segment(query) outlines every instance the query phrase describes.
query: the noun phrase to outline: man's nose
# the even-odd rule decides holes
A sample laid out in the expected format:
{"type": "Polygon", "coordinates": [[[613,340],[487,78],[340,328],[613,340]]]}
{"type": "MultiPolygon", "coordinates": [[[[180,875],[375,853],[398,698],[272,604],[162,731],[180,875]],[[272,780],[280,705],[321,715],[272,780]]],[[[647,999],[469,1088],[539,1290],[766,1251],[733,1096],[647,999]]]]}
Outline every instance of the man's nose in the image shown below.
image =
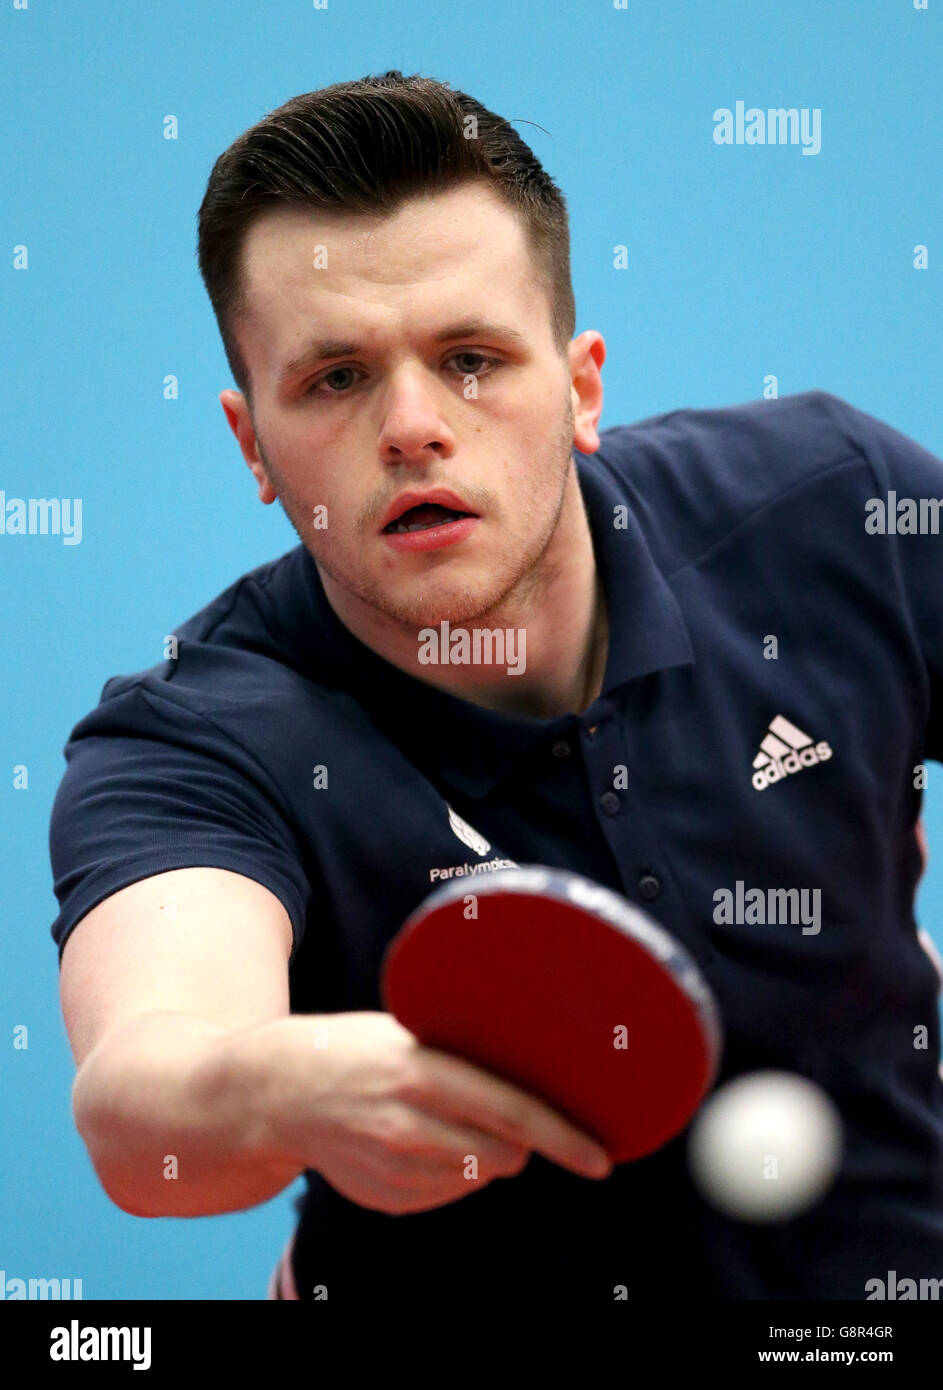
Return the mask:
{"type": "Polygon", "coordinates": [[[399,462],[431,456],[448,455],[455,447],[455,437],[447,418],[446,387],[431,378],[429,373],[419,369],[403,368],[391,377],[384,401],[384,414],[378,443],[381,456],[386,462],[399,462]]]}

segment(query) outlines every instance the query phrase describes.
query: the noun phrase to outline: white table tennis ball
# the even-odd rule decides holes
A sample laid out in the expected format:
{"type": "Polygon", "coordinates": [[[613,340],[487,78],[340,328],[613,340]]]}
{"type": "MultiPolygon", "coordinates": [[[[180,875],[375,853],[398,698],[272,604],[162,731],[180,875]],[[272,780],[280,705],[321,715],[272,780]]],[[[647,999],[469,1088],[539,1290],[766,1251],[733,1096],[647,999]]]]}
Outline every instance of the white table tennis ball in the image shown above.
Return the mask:
{"type": "Polygon", "coordinates": [[[726,1214],[743,1221],[761,1223],[787,1219],[799,1215],[824,1195],[837,1173],[843,1146],[843,1129],[837,1109],[821,1086],[790,1072],[769,1070],[747,1074],[724,1085],[703,1105],[691,1128],[688,1144],[688,1162],[693,1181],[710,1203],[726,1214]]]}

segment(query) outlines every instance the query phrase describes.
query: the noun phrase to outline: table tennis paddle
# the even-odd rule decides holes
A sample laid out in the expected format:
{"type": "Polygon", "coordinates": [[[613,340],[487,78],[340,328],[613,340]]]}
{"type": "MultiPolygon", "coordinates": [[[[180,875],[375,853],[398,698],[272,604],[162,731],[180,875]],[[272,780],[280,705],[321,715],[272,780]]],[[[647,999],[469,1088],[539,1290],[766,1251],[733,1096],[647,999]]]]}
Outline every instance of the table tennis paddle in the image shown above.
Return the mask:
{"type": "Polygon", "coordinates": [[[385,1007],[425,1045],[454,1053],[540,1097],[604,1146],[614,1163],[639,1158],[659,1148],[685,1128],[716,1078],[722,1043],[720,1016],[714,997],[689,954],[653,919],[611,890],[570,872],[535,865],[450,882],[432,892],[389,944],[383,960],[381,983],[385,1007]]]}

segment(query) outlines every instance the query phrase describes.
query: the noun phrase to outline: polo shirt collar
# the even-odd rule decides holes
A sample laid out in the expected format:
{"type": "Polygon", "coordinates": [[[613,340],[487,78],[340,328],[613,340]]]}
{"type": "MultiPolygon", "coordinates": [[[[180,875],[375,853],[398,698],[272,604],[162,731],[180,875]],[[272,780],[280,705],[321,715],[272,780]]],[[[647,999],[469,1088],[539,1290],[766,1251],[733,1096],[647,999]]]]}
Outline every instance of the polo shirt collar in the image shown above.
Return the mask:
{"type": "Polygon", "coordinates": [[[573,452],[593,540],[597,566],[606,592],[609,620],[609,646],[602,693],[582,715],[570,714],[547,720],[500,713],[438,690],[387,662],[355,638],[336,616],[326,598],[313,560],[307,552],[306,568],[318,619],[327,629],[329,659],[317,663],[320,672],[356,698],[380,729],[435,781],[444,782],[472,798],[484,797],[506,778],[542,737],[562,733],[574,723],[589,727],[614,707],[616,692],[628,682],[654,672],[695,660],[679,604],[655,563],[635,512],[618,478],[601,458],[573,452]]]}

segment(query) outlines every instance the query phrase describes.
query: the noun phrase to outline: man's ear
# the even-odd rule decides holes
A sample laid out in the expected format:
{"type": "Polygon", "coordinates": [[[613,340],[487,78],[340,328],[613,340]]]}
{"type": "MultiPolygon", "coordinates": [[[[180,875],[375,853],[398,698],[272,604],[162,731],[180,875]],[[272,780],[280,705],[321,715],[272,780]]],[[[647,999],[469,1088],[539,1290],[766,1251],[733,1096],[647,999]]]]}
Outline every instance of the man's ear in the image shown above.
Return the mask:
{"type": "Polygon", "coordinates": [[[587,330],[571,341],[568,348],[571,380],[571,396],[574,420],[574,446],[580,453],[591,454],[599,448],[597,425],[602,410],[603,390],[600,371],[605,359],[605,344],[601,334],[593,330],[587,330]]]}
{"type": "Polygon", "coordinates": [[[277,500],[277,494],[271,483],[264,463],[260,455],[248,403],[242,392],[226,389],[221,392],[219,398],[227,420],[238,442],[244,458],[258,484],[260,501],[269,505],[277,500]]]}

